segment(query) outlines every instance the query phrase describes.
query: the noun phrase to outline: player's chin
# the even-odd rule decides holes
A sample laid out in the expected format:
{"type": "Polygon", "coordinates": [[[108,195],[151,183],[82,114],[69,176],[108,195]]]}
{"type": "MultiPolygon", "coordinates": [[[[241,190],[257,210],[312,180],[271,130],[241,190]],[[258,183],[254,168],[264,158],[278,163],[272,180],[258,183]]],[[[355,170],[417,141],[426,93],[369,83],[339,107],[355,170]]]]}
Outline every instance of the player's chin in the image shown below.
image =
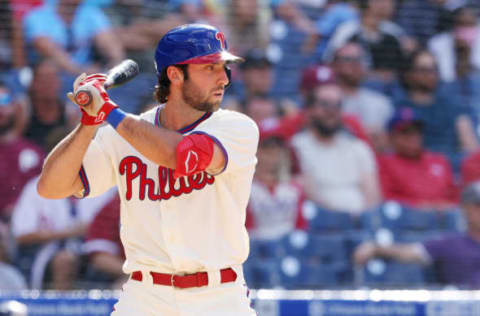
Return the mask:
{"type": "Polygon", "coordinates": [[[218,110],[220,106],[223,99],[223,95],[222,97],[215,97],[210,99],[208,103],[211,105],[211,110],[209,111],[214,111],[218,110]]]}

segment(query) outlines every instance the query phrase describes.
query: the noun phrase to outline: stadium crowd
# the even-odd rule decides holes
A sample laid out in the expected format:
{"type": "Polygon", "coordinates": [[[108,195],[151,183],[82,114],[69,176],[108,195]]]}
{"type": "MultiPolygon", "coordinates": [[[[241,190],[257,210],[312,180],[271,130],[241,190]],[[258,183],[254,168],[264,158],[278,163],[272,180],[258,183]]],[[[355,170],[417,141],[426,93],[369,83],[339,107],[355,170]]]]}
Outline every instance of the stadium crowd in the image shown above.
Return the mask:
{"type": "Polygon", "coordinates": [[[80,110],[65,98],[76,75],[104,71],[127,57],[138,61],[142,73],[127,85],[111,90],[111,98],[128,111],[137,114],[153,105],[152,93],[157,80],[152,60],[157,41],[169,28],[186,23],[209,23],[224,31],[232,51],[246,59],[242,64],[232,65],[232,83],[221,106],[248,114],[260,127],[258,162],[245,224],[251,237],[251,254],[245,265],[245,274],[250,287],[329,288],[370,286],[383,287],[455,286],[480,289],[480,2],[463,0],[4,0],[0,6],[0,290],[39,289],[116,288],[127,278],[121,271],[124,255],[119,235],[120,223],[119,199],[115,190],[93,199],[45,200],[36,193],[36,182],[46,153],[79,123],[80,110]]]}

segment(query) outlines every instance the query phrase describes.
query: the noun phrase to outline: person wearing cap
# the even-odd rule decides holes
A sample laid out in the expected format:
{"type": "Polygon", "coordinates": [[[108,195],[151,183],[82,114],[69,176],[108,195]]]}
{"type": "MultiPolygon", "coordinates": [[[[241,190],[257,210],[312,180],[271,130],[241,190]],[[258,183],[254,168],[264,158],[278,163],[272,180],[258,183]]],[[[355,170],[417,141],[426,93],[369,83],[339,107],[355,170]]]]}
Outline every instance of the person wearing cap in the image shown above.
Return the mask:
{"type": "Polygon", "coordinates": [[[252,190],[247,211],[246,225],[249,230],[250,238],[258,240],[279,240],[287,234],[297,229],[306,229],[308,224],[302,213],[305,200],[305,194],[302,185],[292,176],[291,167],[291,157],[283,130],[274,125],[261,124],[260,129],[260,138],[258,152],[258,162],[252,186],[252,190]]]}
{"type": "Polygon", "coordinates": [[[244,62],[239,65],[239,78],[232,82],[232,86],[226,97],[226,107],[231,108],[237,108],[241,110],[247,104],[254,98],[260,98],[264,100],[269,100],[270,103],[274,104],[274,102],[271,98],[271,90],[273,83],[273,74],[272,63],[263,50],[259,49],[251,49],[245,54],[244,62]]]}
{"type": "Polygon", "coordinates": [[[159,105],[138,116],[123,112],[109,97],[103,86],[106,79],[106,74],[81,75],[76,79],[73,92],[68,95],[82,110],[81,124],[52,150],[45,162],[37,187],[41,196],[52,199],[64,198],[68,196],[87,197],[98,195],[117,185],[121,202],[120,219],[120,234],[126,258],[122,269],[129,277],[111,315],[254,315],[243,275],[242,265],[249,253],[249,240],[245,225],[246,211],[255,167],[259,132],[256,123],[244,114],[219,108],[230,79],[228,64],[243,60],[229,52],[225,35],[213,26],[201,24],[186,24],[170,30],[160,40],[155,51],[155,62],[158,78],[155,95],[159,105]],[[108,125],[99,127],[105,121],[108,125]]]}
{"type": "Polygon", "coordinates": [[[342,116],[342,106],[343,94],[329,68],[324,68],[322,72],[318,73],[319,83],[308,96],[305,104],[306,110],[305,116],[308,121],[306,129],[293,137],[291,142],[297,156],[302,174],[305,180],[305,188],[308,198],[322,207],[330,210],[341,211],[357,215],[380,203],[380,193],[377,169],[374,153],[367,143],[350,134],[344,127],[342,116]]]}
{"type": "Polygon", "coordinates": [[[16,128],[17,120],[22,119],[17,114],[17,109],[18,105],[12,98],[11,92],[3,82],[0,82],[0,222],[8,223],[15,204],[20,193],[24,185],[33,177],[40,173],[42,164],[42,160],[45,154],[40,147],[18,135],[16,128]]]}
{"type": "Polygon", "coordinates": [[[380,155],[379,159],[380,165],[380,176],[384,198],[388,200],[394,200],[419,209],[438,210],[454,207],[457,202],[457,189],[454,183],[452,170],[447,158],[441,154],[432,152],[423,147],[423,122],[411,108],[398,108],[388,123],[388,128],[393,152],[380,155]]]}
{"type": "Polygon", "coordinates": [[[435,281],[440,284],[447,285],[453,285],[468,288],[480,288],[480,182],[477,181],[471,184],[462,191],[461,198],[461,206],[466,222],[466,231],[455,233],[443,233],[437,238],[419,242],[399,244],[395,243],[387,246],[381,246],[371,242],[367,242],[363,243],[357,247],[354,253],[354,262],[359,265],[364,265],[371,259],[375,257],[381,257],[400,261],[406,263],[416,263],[428,266],[435,267],[435,281]]]}
{"type": "Polygon", "coordinates": [[[399,91],[394,101],[395,107],[411,107],[424,122],[424,146],[430,150],[442,153],[448,157],[455,170],[466,153],[470,153],[479,148],[478,138],[475,131],[473,120],[474,116],[470,104],[462,104],[456,91],[447,85],[441,83],[439,79],[437,62],[434,55],[426,50],[421,49],[412,53],[405,62],[404,71],[402,81],[405,91],[399,91]]]}

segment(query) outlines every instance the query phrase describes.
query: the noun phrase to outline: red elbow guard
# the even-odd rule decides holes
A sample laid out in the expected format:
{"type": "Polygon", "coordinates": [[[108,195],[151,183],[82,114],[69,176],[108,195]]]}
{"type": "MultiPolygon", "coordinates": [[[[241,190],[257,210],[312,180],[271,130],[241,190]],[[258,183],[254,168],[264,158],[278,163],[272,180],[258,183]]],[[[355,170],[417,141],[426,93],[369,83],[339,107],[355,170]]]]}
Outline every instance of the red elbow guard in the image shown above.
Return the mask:
{"type": "Polygon", "coordinates": [[[205,170],[209,165],[213,157],[214,143],[212,139],[207,135],[203,134],[190,134],[192,135],[185,136],[179,143],[176,148],[176,169],[174,173],[174,177],[177,178],[181,176],[188,176],[205,170]]]}

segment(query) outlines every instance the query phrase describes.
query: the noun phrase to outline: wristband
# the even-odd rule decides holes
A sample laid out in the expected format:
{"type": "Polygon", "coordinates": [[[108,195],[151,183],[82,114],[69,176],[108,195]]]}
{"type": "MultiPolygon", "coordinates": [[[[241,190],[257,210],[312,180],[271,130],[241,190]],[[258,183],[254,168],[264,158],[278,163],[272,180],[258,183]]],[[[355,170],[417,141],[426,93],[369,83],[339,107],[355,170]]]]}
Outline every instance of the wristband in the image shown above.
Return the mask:
{"type": "Polygon", "coordinates": [[[116,129],[117,127],[124,118],[126,117],[127,113],[124,112],[118,108],[115,108],[109,113],[106,119],[106,121],[116,129]]]}

